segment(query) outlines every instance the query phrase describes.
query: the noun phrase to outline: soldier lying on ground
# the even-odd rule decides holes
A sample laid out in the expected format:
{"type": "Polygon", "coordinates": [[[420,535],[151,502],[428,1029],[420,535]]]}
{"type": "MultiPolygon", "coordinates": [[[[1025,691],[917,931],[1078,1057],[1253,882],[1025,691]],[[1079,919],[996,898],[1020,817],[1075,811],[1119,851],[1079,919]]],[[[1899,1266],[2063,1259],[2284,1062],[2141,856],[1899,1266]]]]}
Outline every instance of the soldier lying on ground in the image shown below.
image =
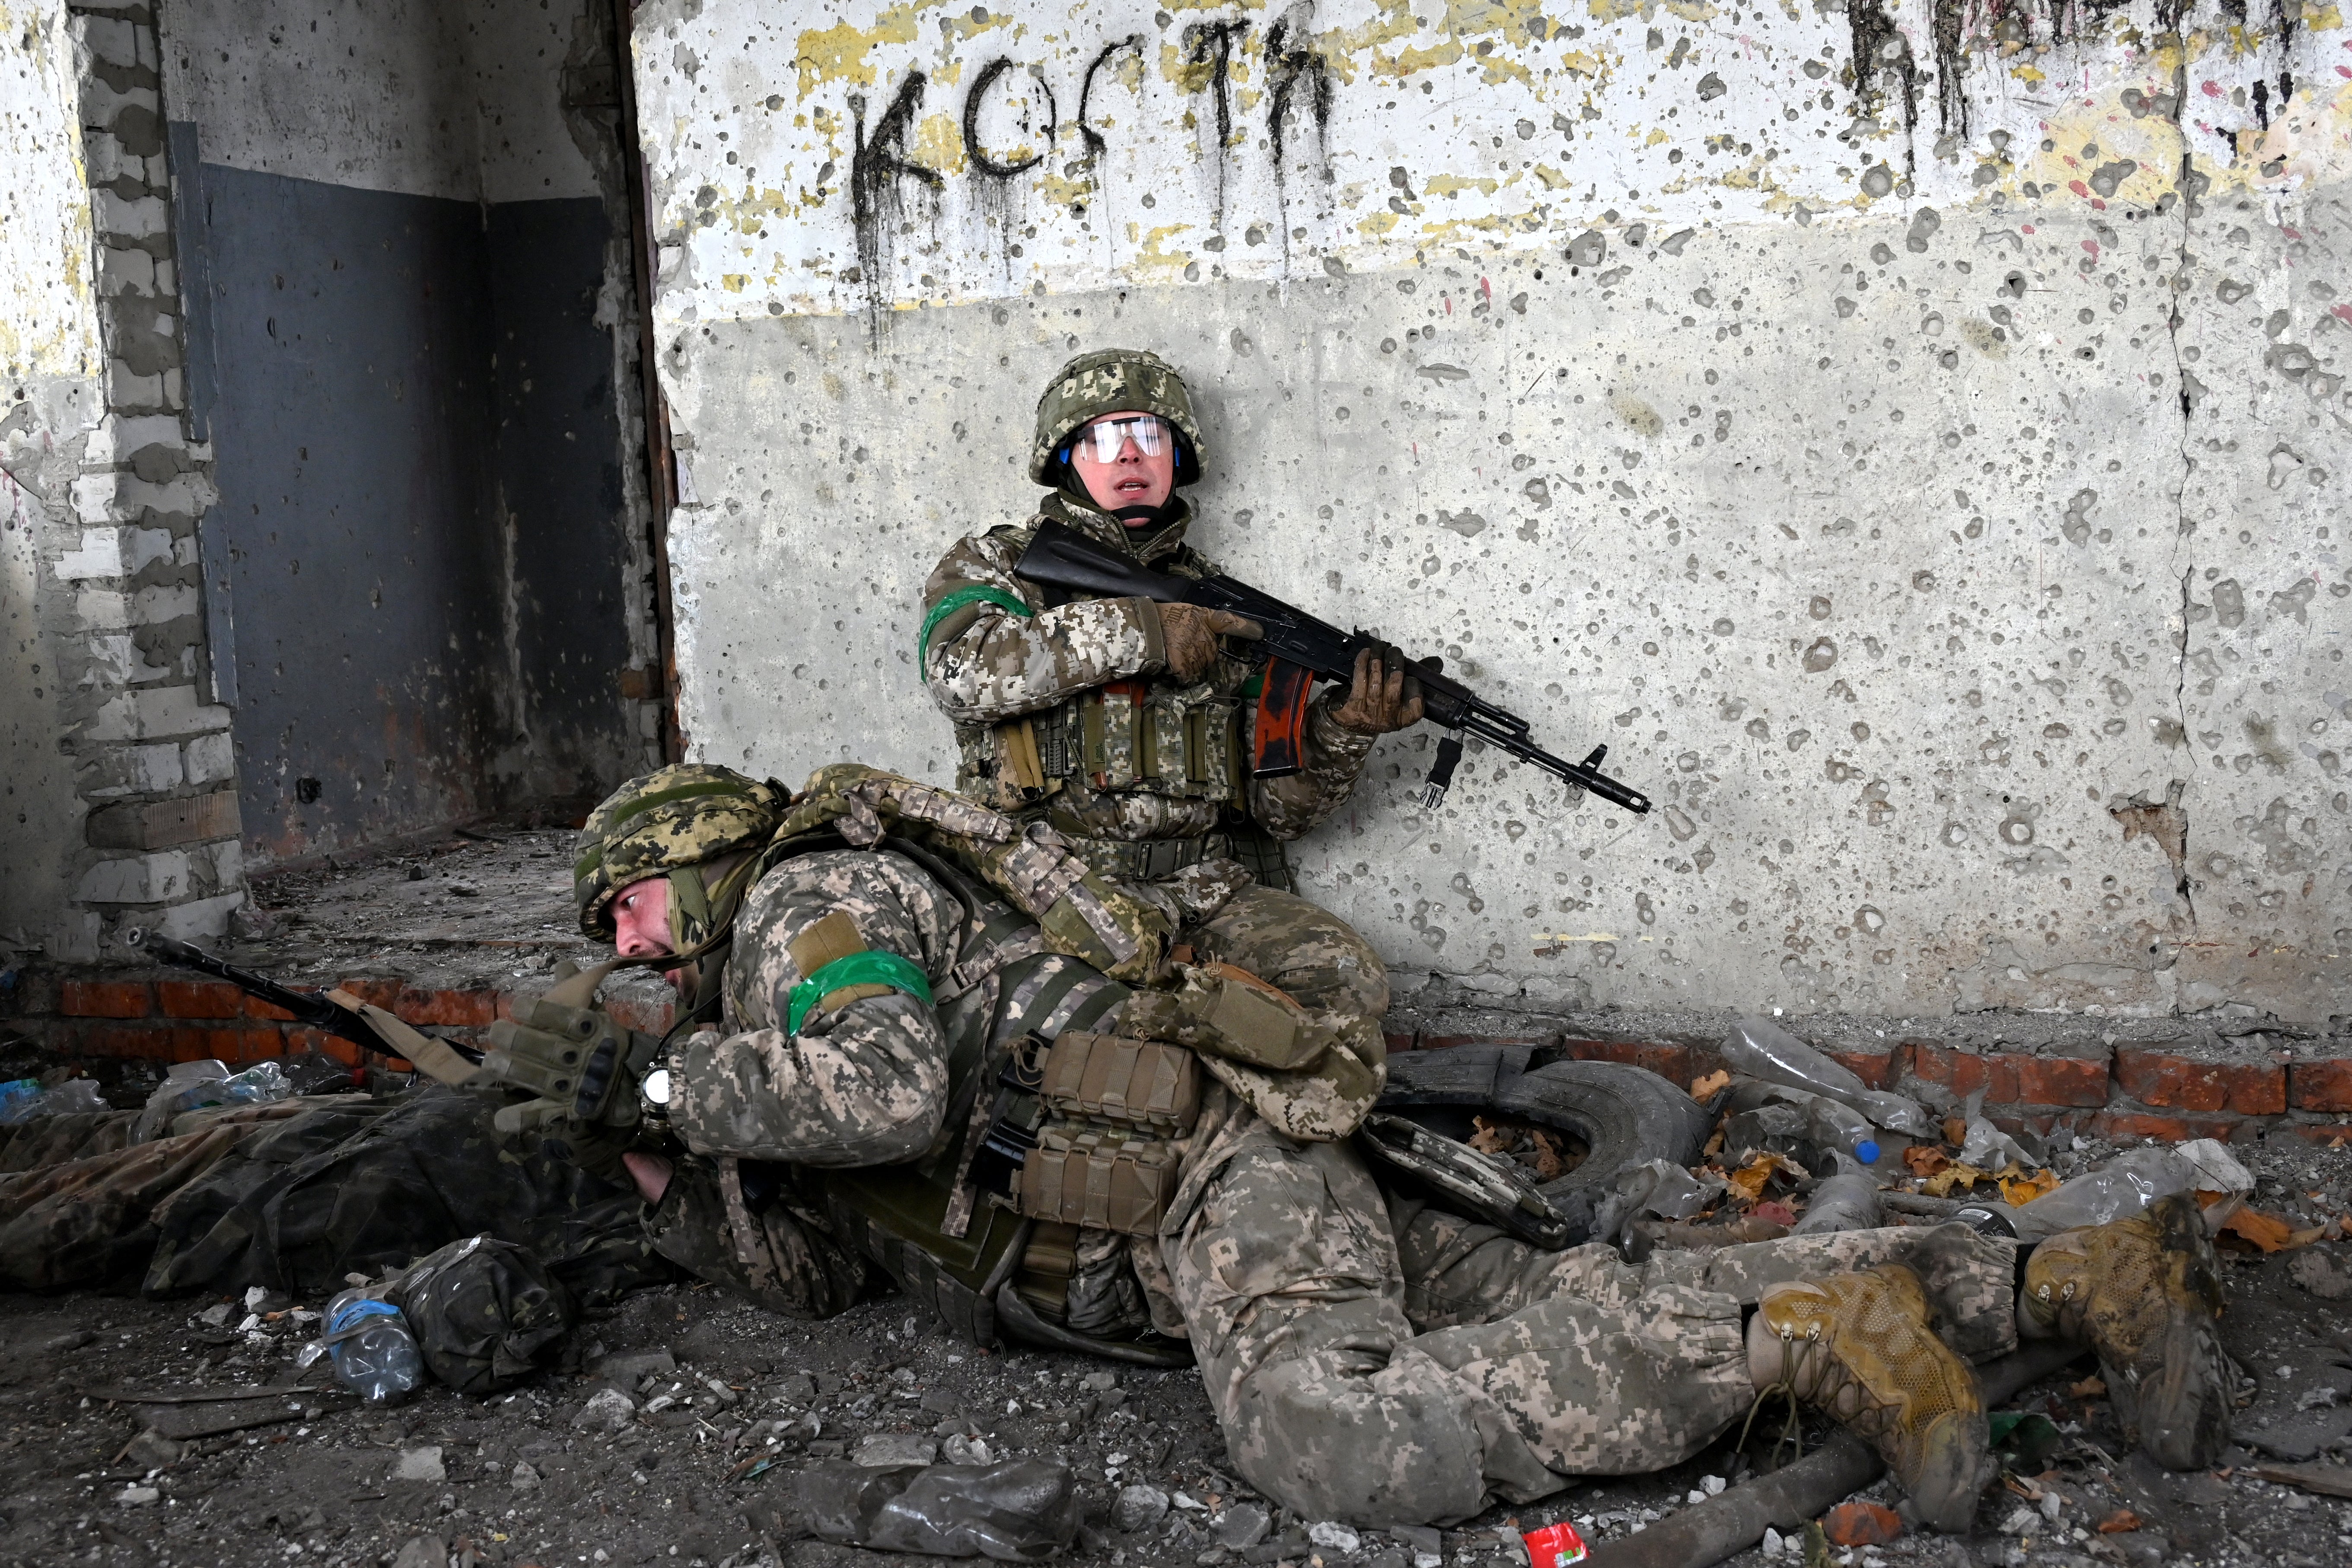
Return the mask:
{"type": "Polygon", "coordinates": [[[2048,1240],[2031,1253],[1958,1224],[1790,1238],[1625,1263],[1605,1245],[1548,1252],[1380,1184],[1347,1134],[1376,1094],[1379,1075],[1333,1064],[1372,1029],[1383,992],[1379,960],[1352,931],[1308,910],[1282,943],[1220,926],[1238,869],[1206,861],[1181,883],[1192,961],[1158,964],[1142,941],[1118,982],[1069,958],[1071,914],[1108,884],[1055,866],[1056,840],[929,787],[856,768],[826,769],[795,802],[725,769],[684,765],[630,783],[590,817],[575,870],[584,927],[637,961],[668,961],[703,1028],[673,1047],[627,1034],[593,1009],[541,1004],[501,1029],[501,1061],[569,1094],[583,1157],[625,1166],[646,1197],[656,1249],[708,1279],[794,1316],[839,1311],[882,1269],[966,1331],[1140,1356],[1162,1340],[1188,1339],[1238,1470],[1300,1516],[1377,1525],[1444,1522],[1555,1492],[1575,1477],[1650,1472],[1698,1453],[1776,1389],[1830,1413],[1877,1444],[1926,1523],[1963,1529],[1993,1468],[1971,1363],[2011,1350],[2019,1334],[2085,1338],[2100,1353],[2119,1418],[2154,1458],[2176,1468],[2211,1464],[2227,1436],[2227,1362],[2217,1342],[2218,1268],[2193,1201],[2048,1240]],[[1032,1149],[991,1197],[988,1151],[1025,1128],[1032,1149]]]}

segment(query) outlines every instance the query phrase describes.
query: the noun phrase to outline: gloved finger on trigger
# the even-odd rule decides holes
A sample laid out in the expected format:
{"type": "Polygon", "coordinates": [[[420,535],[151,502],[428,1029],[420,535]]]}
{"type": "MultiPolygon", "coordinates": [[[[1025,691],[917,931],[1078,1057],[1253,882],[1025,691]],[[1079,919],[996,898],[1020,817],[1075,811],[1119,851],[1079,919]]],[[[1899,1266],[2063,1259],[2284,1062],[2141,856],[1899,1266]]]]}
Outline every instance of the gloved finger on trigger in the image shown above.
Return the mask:
{"type": "Polygon", "coordinates": [[[1214,612],[1209,619],[1209,626],[1213,633],[1251,640],[1262,638],[1265,631],[1258,623],[1230,612],[1214,612]]]}

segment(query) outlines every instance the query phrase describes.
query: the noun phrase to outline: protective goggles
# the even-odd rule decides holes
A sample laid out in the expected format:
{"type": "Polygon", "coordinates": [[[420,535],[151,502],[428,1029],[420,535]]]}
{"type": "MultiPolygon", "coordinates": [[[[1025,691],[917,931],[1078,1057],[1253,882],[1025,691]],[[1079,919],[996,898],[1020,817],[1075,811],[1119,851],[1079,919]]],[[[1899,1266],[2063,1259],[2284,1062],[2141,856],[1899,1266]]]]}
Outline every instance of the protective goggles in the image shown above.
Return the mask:
{"type": "Polygon", "coordinates": [[[1172,447],[1172,436],[1166,423],[1157,416],[1142,415],[1125,417],[1098,419],[1078,432],[1072,442],[1076,449],[1087,450],[1096,462],[1107,465],[1118,459],[1128,439],[1132,437],[1143,457],[1155,458],[1172,447]]]}

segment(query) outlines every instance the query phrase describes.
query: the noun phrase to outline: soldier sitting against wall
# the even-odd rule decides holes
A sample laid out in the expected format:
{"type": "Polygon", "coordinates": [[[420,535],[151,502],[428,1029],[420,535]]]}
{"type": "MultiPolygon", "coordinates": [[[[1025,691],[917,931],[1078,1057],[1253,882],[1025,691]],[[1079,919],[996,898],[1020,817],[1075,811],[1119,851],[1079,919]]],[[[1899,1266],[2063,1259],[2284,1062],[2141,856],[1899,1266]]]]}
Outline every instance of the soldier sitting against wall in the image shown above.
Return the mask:
{"type": "MultiPolygon", "coordinates": [[[[1556,1492],[1575,1477],[1647,1472],[1688,1459],[1777,1390],[1830,1412],[1876,1444],[1926,1523],[1963,1529],[1993,1468],[1972,1362],[2010,1351],[2020,1333],[2087,1338],[2100,1353],[2119,1416],[2151,1456],[2175,1468],[2211,1464],[2228,1437],[2228,1363],[2217,1343],[2218,1268],[2192,1200],[2021,1249],[1958,1225],[1803,1237],[1625,1263],[1606,1245],[1548,1251],[1380,1184],[1349,1136],[1376,1090],[1347,1045],[1373,1026],[1379,961],[1350,934],[1296,954],[1243,949],[1253,973],[1175,950],[1166,912],[1071,857],[1055,834],[934,788],[848,764],[824,769],[798,798],[718,766],[682,765],[629,783],[590,817],[574,869],[583,929],[671,974],[685,1001],[667,1041],[629,1033],[593,1006],[593,970],[498,1027],[492,1066],[538,1093],[583,1162],[636,1182],[656,1249],[704,1277],[795,1317],[838,1312],[886,1275],[961,1332],[1146,1361],[1196,1360],[1237,1470],[1297,1515],[1377,1526],[1444,1522],[1556,1492]]],[[[1230,887],[1200,876],[1173,882],[1191,919],[1213,924],[1230,887]]]]}
{"type": "Polygon", "coordinates": [[[1210,861],[1239,861],[1255,882],[1227,901],[1226,924],[1243,930],[1328,921],[1295,900],[1284,848],[1345,803],[1378,735],[1419,722],[1423,705],[1409,674],[1365,653],[1345,694],[1328,688],[1308,707],[1298,772],[1276,778],[1252,777],[1249,763],[1259,665],[1220,646],[1261,635],[1255,624],[1226,612],[1143,598],[1072,595],[1023,580],[1013,567],[1043,522],[1059,522],[1159,572],[1197,576],[1209,563],[1186,542],[1193,513],[1177,489],[1200,479],[1205,447],[1188,388],[1174,368],[1150,352],[1109,349],[1076,357],[1050,381],[1039,403],[1027,473],[1048,489],[1029,522],[961,539],[927,580],[918,650],[927,689],[956,727],[960,792],[1014,816],[1050,822],[1094,869],[1148,884],[1210,861]]]}

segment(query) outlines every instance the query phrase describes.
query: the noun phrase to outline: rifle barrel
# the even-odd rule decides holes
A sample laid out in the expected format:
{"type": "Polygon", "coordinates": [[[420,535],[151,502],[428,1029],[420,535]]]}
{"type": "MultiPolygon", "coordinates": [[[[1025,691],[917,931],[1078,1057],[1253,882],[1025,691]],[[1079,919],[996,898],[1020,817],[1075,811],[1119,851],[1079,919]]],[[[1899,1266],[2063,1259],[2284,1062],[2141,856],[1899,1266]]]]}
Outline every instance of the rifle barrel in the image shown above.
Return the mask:
{"type": "Polygon", "coordinates": [[[293,989],[257,973],[232,964],[202,949],[155,931],[133,929],[124,933],[125,944],[172,964],[202,973],[239,987],[249,994],[293,1015],[297,1021],[326,1030],[366,1050],[388,1057],[402,1056],[380,1037],[362,1017],[339,1005],[320,992],[293,989]]]}

